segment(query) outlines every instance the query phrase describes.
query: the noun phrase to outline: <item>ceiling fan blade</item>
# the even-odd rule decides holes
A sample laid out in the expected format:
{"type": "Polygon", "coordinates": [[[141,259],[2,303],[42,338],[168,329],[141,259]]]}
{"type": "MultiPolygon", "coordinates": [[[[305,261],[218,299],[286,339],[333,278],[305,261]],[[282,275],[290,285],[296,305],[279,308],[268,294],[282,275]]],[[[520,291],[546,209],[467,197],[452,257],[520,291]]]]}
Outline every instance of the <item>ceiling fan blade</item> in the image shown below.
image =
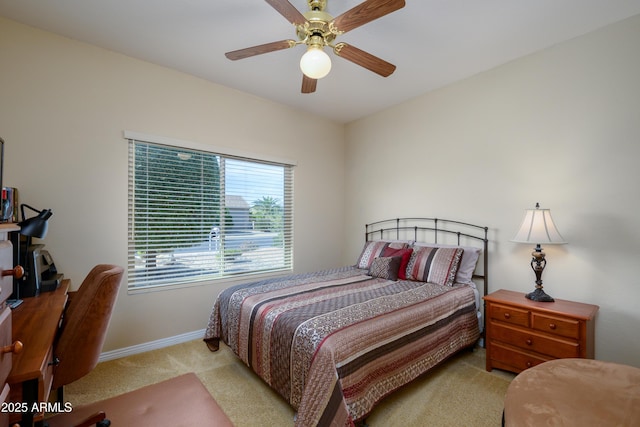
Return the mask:
{"type": "Polygon", "coordinates": [[[373,55],[360,49],[345,43],[338,43],[334,49],[335,54],[341,57],[365,68],[384,77],[387,77],[395,71],[396,66],[373,55]]]}
{"type": "Polygon", "coordinates": [[[225,53],[226,57],[231,60],[237,60],[242,59],[253,56],[271,52],[290,48],[295,46],[296,42],[292,40],[283,40],[281,41],[273,42],[246,48],[225,53]]]}
{"type": "Polygon", "coordinates": [[[304,74],[303,75],[302,87],[301,92],[306,94],[315,92],[317,84],[317,79],[314,79],[309,77],[304,74]]]}
{"type": "Polygon", "coordinates": [[[295,25],[303,25],[307,21],[303,14],[296,9],[289,1],[285,0],[266,0],[266,2],[279,12],[283,16],[290,22],[295,25]]]}
{"type": "Polygon", "coordinates": [[[402,8],[406,5],[404,0],[367,0],[340,15],[333,20],[333,24],[340,33],[344,33],[402,8]]]}

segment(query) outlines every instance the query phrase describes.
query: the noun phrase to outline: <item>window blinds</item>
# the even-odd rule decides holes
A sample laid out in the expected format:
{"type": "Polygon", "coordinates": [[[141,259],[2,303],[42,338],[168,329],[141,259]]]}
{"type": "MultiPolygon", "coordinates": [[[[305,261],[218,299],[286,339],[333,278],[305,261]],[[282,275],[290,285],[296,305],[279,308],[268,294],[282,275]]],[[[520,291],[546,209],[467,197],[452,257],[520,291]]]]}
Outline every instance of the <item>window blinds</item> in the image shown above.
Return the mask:
{"type": "Polygon", "coordinates": [[[293,165],[238,157],[189,148],[129,139],[128,238],[128,275],[129,289],[136,289],[183,284],[226,277],[292,269],[293,217],[293,165]]]}

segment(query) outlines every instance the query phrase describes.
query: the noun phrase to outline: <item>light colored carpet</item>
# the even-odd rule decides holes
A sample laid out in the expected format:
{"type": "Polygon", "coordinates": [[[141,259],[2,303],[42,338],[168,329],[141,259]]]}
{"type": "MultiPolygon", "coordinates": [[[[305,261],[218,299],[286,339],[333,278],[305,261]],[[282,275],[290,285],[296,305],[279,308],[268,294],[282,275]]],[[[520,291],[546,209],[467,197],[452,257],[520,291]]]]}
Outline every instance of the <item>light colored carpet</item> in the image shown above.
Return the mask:
{"type": "MultiPolygon", "coordinates": [[[[293,426],[294,411],[285,401],[270,389],[254,374],[223,344],[218,352],[211,353],[202,341],[196,340],[162,349],[101,363],[88,375],[65,388],[65,399],[75,405],[93,402],[189,372],[195,372],[221,407],[237,427],[273,426],[293,426]]],[[[485,349],[479,348],[472,351],[463,351],[429,373],[383,400],[365,420],[370,427],[389,426],[428,426],[433,427],[456,426],[500,426],[504,398],[508,385],[515,375],[497,370],[490,373],[485,371],[485,349]]]]}

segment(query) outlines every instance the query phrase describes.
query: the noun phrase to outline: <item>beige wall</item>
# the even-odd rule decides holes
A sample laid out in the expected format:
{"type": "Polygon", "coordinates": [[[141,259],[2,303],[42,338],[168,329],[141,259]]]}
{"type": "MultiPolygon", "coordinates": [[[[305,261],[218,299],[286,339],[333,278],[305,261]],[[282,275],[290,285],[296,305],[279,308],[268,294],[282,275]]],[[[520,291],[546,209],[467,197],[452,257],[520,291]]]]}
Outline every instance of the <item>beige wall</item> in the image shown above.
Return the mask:
{"type": "MultiPolygon", "coordinates": [[[[361,247],[364,223],[388,217],[425,215],[454,218],[490,226],[492,290],[507,288],[525,292],[533,289],[533,274],[528,265],[532,248],[510,242],[524,210],[538,202],[549,208],[569,245],[545,247],[549,262],[543,278],[550,295],[601,305],[596,327],[596,357],[640,366],[638,261],[640,257],[639,194],[640,173],[636,165],[640,156],[640,54],[640,17],[634,18],[513,62],[343,127],[180,73],[0,19],[0,134],[5,140],[5,185],[19,187],[23,203],[55,210],[45,242],[61,271],[78,285],[91,266],[102,261],[126,265],[126,144],[121,131],[128,130],[296,159],[298,163],[295,174],[295,264],[299,272],[354,262],[361,247]]],[[[227,282],[134,296],[121,291],[105,350],[117,349],[204,328],[214,296],[227,282]]]]}
{"type": "Polygon", "coordinates": [[[552,210],[555,221],[569,245],[545,247],[548,264],[543,276],[546,290],[555,297],[600,305],[596,326],[596,358],[640,366],[640,285],[638,269],[640,257],[640,167],[640,15],[620,23],[510,63],[354,123],[347,127],[346,186],[348,198],[345,229],[346,260],[355,259],[361,247],[362,223],[397,216],[434,216],[464,220],[490,227],[490,290],[505,288],[525,292],[533,289],[534,276],[529,266],[531,246],[511,243],[525,208],[533,208],[536,202],[552,210]]]}
{"type": "MultiPolygon", "coordinates": [[[[40,208],[52,208],[54,213],[44,242],[54,257],[57,267],[77,287],[93,265],[104,262],[127,265],[127,146],[122,131],[128,130],[296,160],[295,180],[295,265],[298,272],[339,265],[342,256],[339,243],[343,228],[344,196],[343,191],[344,127],[270,102],[164,68],[34,29],[0,18],[0,135],[6,140],[4,185],[19,187],[21,202],[40,208]]],[[[205,328],[214,296],[229,283],[218,282],[210,286],[196,286],[184,289],[129,295],[124,287],[120,293],[104,351],[118,349],[205,328]]]]}

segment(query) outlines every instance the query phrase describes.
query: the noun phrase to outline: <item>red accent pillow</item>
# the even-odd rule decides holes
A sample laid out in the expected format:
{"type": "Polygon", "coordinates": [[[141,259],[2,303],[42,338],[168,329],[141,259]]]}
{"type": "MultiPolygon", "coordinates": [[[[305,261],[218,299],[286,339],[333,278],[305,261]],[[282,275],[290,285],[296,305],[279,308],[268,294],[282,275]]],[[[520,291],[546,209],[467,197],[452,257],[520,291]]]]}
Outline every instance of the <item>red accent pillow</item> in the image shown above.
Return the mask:
{"type": "Polygon", "coordinates": [[[413,249],[411,248],[398,249],[387,247],[383,252],[382,257],[401,257],[400,267],[398,274],[398,279],[402,280],[406,280],[406,268],[410,259],[413,249]]]}

